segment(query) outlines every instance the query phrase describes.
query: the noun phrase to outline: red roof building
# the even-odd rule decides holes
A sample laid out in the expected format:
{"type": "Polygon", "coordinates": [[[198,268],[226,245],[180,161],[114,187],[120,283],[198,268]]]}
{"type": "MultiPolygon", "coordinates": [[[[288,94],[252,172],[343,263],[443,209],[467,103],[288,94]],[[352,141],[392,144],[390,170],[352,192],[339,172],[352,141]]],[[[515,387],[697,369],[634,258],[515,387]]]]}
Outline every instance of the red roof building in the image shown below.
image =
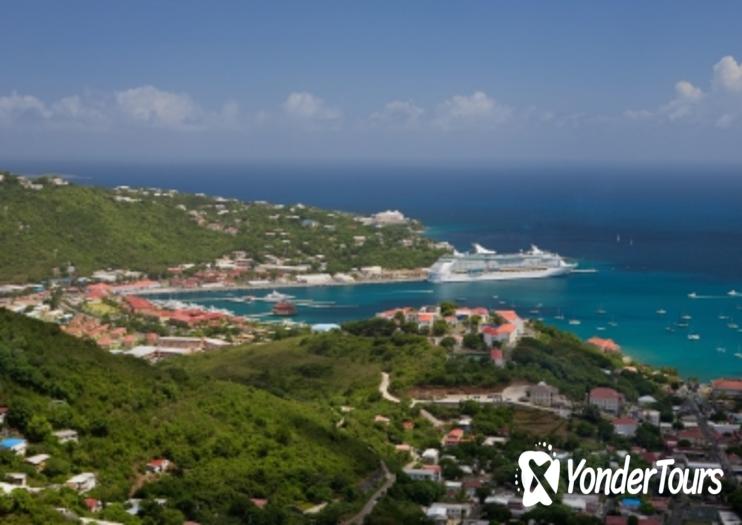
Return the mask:
{"type": "Polygon", "coordinates": [[[464,431],[459,428],[454,428],[445,436],[444,441],[444,445],[449,446],[454,446],[460,444],[462,440],[464,435],[464,431]]]}
{"type": "Polygon", "coordinates": [[[586,343],[600,350],[605,353],[618,353],[621,351],[621,347],[611,339],[606,339],[598,337],[591,337],[586,343]]]}

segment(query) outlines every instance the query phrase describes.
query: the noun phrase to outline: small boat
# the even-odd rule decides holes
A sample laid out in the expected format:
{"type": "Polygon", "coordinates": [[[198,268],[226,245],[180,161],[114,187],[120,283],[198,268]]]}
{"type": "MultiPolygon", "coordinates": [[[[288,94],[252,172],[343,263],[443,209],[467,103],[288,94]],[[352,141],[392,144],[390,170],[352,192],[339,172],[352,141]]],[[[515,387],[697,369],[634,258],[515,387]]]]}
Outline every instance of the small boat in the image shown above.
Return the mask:
{"type": "Polygon", "coordinates": [[[618,322],[614,321],[609,321],[608,324],[612,327],[616,327],[618,326],[618,322]]]}
{"type": "Polygon", "coordinates": [[[732,289],[726,294],[733,297],[734,297],[742,295],[734,289],[732,289]]]}
{"type": "Polygon", "coordinates": [[[681,319],[685,320],[687,321],[692,319],[692,316],[686,314],[682,316],[681,315],[681,319]]]}
{"type": "Polygon", "coordinates": [[[742,359],[742,353],[738,352],[734,354],[736,358],[742,359]]]}
{"type": "Polygon", "coordinates": [[[725,315],[720,315],[717,317],[721,320],[728,320],[729,318],[729,316],[725,315]]]}
{"type": "Polygon", "coordinates": [[[280,301],[274,305],[272,309],[272,314],[280,316],[292,316],[297,313],[296,306],[292,303],[288,301],[280,301]]]}
{"type": "Polygon", "coordinates": [[[601,308],[596,311],[596,313],[599,315],[605,315],[607,312],[603,309],[601,308]]]}
{"type": "Polygon", "coordinates": [[[696,292],[692,292],[688,294],[688,296],[689,298],[694,299],[698,298],[698,296],[696,292]]]}
{"type": "Polygon", "coordinates": [[[558,314],[554,316],[554,319],[559,320],[564,320],[565,318],[565,317],[560,311],[558,314]]]}
{"type": "Polygon", "coordinates": [[[666,315],[668,311],[662,308],[660,309],[659,309],[655,312],[659,315],[666,315]]]}
{"type": "Polygon", "coordinates": [[[262,300],[270,302],[280,302],[295,298],[293,296],[286,294],[281,293],[275,290],[261,298],[262,300]]]}
{"type": "Polygon", "coordinates": [[[580,325],[581,323],[581,321],[576,319],[571,319],[570,321],[569,319],[569,324],[572,325],[580,325]]]}
{"type": "Polygon", "coordinates": [[[677,322],[676,321],[675,326],[682,328],[686,328],[690,325],[688,323],[684,322],[677,322]]]}
{"type": "Polygon", "coordinates": [[[675,331],[675,329],[670,326],[665,327],[665,329],[668,333],[669,332],[674,333],[675,331]]]}
{"type": "Polygon", "coordinates": [[[731,329],[737,329],[739,327],[737,323],[734,322],[726,324],[728,325],[726,326],[731,329]]]}
{"type": "Polygon", "coordinates": [[[717,347],[716,350],[717,352],[724,353],[726,352],[726,348],[724,347],[717,347]]]}
{"type": "Polygon", "coordinates": [[[602,331],[606,330],[606,328],[602,326],[599,326],[595,329],[598,331],[602,331]]]}
{"type": "Polygon", "coordinates": [[[700,339],[700,335],[698,334],[688,334],[687,338],[690,340],[695,341],[701,340],[700,339]]]}

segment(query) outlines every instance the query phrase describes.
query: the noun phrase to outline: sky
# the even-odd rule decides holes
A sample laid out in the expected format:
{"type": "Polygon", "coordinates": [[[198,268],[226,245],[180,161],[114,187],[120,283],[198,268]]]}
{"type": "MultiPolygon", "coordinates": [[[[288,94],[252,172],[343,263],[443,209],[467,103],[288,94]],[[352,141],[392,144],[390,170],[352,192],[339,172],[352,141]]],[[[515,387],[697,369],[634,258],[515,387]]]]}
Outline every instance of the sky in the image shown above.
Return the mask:
{"type": "Polygon", "coordinates": [[[0,160],[204,160],[347,159],[449,161],[550,161],[742,163],[742,3],[735,1],[493,1],[255,1],[24,1],[3,4],[0,20],[0,160]]]}

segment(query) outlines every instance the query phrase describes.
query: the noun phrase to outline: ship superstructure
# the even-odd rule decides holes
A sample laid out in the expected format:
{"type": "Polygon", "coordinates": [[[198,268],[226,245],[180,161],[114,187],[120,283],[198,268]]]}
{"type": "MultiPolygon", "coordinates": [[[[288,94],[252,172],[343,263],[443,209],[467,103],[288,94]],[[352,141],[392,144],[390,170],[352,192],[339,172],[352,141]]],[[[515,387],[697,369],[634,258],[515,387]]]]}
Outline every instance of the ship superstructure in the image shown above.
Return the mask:
{"type": "Polygon", "coordinates": [[[531,246],[530,250],[513,253],[499,253],[485,248],[478,244],[473,244],[474,250],[466,253],[455,252],[450,255],[444,255],[429,269],[428,280],[432,282],[460,282],[540,278],[562,275],[570,272],[578,265],[567,261],[556,253],[541,250],[535,246],[531,246]]]}

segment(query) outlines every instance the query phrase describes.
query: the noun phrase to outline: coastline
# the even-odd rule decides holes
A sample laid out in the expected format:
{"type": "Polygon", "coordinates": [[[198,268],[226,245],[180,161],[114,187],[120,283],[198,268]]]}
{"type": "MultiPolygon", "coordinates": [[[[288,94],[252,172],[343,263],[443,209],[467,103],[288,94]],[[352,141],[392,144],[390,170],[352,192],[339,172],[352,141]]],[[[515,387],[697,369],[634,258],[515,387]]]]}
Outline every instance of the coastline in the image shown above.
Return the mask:
{"type": "Polygon", "coordinates": [[[303,283],[299,282],[273,282],[262,284],[241,284],[207,287],[189,288],[191,287],[166,287],[137,290],[131,290],[119,293],[119,295],[140,295],[179,294],[213,292],[226,291],[240,291],[291,288],[315,288],[334,287],[382,284],[409,283],[412,282],[427,282],[426,277],[409,277],[374,279],[357,280],[352,282],[303,283]]]}

